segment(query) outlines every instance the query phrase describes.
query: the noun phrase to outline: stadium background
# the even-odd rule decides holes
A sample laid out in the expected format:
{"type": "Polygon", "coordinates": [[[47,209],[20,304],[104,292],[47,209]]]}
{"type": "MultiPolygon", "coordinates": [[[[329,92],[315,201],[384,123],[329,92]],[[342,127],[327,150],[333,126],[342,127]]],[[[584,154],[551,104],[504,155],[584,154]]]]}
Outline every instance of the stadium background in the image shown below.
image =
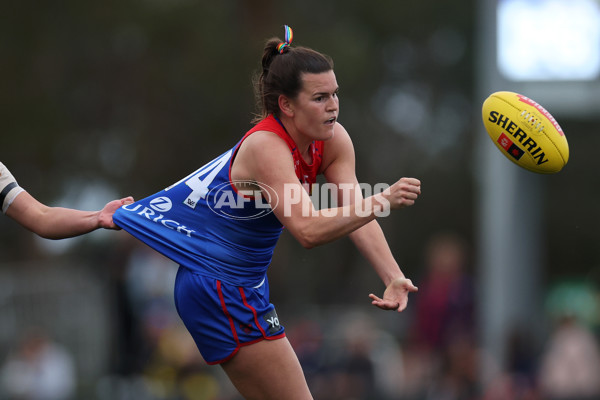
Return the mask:
{"type": "MultiPolygon", "coordinates": [[[[600,272],[597,148],[598,115],[580,118],[554,113],[569,138],[572,159],[560,174],[534,178],[541,189],[539,228],[543,267],[538,277],[540,325],[517,324],[503,337],[505,354],[496,360],[481,346],[477,307],[481,294],[478,248],[478,172],[481,167],[478,140],[483,133],[480,114],[481,95],[477,91],[477,3],[465,0],[453,2],[335,1],[274,2],[269,0],[216,2],[129,0],[97,3],[66,1],[59,4],[23,2],[8,4],[0,17],[0,115],[1,131],[0,158],[18,178],[19,183],[46,204],[96,209],[112,198],[128,195],[141,198],[166,186],[231,146],[248,127],[255,107],[250,77],[257,69],[265,38],[282,35],[284,23],[295,29],[294,45],[307,45],[332,56],[340,89],[340,121],[349,131],[356,146],[358,179],[365,183],[392,182],[402,176],[415,176],[423,181],[423,194],[417,205],[380,221],[397,259],[422,292],[410,297],[409,309],[402,315],[371,310],[367,294],[382,292],[381,283],[347,239],[307,251],[284,233],[270,269],[272,298],[303,363],[317,399],[549,398],[547,379],[561,374],[546,367],[556,337],[571,316],[585,329],[576,333],[598,345],[598,284],[600,272]],[[457,264],[430,282],[434,253],[441,248],[446,262],[455,254],[457,264]],[[440,289],[428,294],[427,287],[440,289]]],[[[85,237],[57,242],[39,240],[7,218],[0,218],[0,394],[1,398],[146,399],[237,399],[218,368],[205,368],[178,321],[170,299],[174,265],[133,242],[124,232],[96,232],[85,237]],[[55,346],[55,374],[41,397],[26,397],[29,383],[14,360],[31,359],[50,344],[55,346]]],[[[600,389],[567,379],[580,395],[600,396],[600,389]]],[[[598,348],[583,349],[589,356],[598,348]]],[[[502,168],[517,168],[507,161],[502,168]]]]}

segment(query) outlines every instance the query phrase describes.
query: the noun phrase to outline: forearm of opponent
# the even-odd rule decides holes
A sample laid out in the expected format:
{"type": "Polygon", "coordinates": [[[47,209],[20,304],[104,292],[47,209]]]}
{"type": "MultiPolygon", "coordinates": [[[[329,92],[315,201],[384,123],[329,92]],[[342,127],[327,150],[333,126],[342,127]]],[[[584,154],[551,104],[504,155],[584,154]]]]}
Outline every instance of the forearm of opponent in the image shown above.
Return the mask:
{"type": "Polygon", "coordinates": [[[111,229],[119,229],[113,222],[112,215],[116,209],[134,200],[130,197],[111,201],[101,211],[85,211],[60,207],[50,207],[41,203],[26,192],[21,192],[7,209],[6,214],[27,229],[44,238],[51,239],[59,239],[77,236],[102,228],[111,229]]]}

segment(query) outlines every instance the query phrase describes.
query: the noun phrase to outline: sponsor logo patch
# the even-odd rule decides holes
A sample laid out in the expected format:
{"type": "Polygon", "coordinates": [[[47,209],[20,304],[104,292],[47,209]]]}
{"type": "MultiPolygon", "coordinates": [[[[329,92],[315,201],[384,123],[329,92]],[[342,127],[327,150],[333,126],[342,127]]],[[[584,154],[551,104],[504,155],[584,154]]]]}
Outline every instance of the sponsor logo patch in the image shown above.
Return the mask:
{"type": "Polygon", "coordinates": [[[167,197],[162,196],[164,197],[159,197],[151,200],[149,204],[152,209],[159,212],[167,212],[172,208],[172,204],[171,200],[167,197]]]}
{"type": "Polygon", "coordinates": [[[524,150],[520,149],[517,145],[513,144],[508,150],[508,153],[517,160],[520,160],[524,153],[524,150]]]}
{"type": "Polygon", "coordinates": [[[263,316],[263,319],[269,324],[269,328],[268,331],[270,334],[274,334],[278,332],[281,328],[277,314],[275,310],[275,308],[268,313],[263,316]]]}
{"type": "Polygon", "coordinates": [[[500,146],[509,154],[518,161],[523,155],[524,151],[511,141],[503,132],[499,137],[497,141],[500,146]]]}

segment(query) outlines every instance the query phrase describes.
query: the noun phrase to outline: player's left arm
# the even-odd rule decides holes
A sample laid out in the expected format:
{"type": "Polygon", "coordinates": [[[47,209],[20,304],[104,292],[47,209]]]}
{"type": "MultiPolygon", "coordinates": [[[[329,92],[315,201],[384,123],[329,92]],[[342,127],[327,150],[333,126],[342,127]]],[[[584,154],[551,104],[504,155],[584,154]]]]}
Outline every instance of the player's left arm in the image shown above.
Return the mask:
{"type": "MultiPolygon", "coordinates": [[[[349,234],[350,238],[361,253],[372,266],[386,287],[383,298],[370,294],[372,304],[382,309],[403,311],[406,307],[409,293],[419,290],[404,275],[394,257],[383,232],[376,219],[349,234]]],[[[323,173],[328,182],[338,185],[338,202],[343,202],[343,205],[354,204],[357,199],[361,199],[362,195],[355,172],[355,152],[350,136],[342,126],[338,125],[334,137],[325,143],[323,166],[323,173]]]]}
{"type": "Polygon", "coordinates": [[[61,239],[85,234],[100,228],[111,229],[119,229],[113,222],[112,217],[115,211],[123,205],[133,202],[133,198],[129,197],[111,201],[104,206],[102,210],[96,211],[85,211],[60,207],[48,207],[37,200],[27,192],[23,190],[14,200],[6,211],[6,215],[12,218],[24,227],[42,237],[50,239],[61,239]]]}

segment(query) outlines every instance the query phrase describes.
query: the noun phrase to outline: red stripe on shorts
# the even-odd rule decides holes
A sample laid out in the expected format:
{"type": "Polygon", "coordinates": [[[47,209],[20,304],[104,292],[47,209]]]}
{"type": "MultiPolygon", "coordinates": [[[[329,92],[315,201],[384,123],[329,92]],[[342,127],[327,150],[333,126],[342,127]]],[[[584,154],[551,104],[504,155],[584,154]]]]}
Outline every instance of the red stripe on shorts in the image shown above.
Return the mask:
{"type": "Polygon", "coordinates": [[[239,288],[239,289],[244,305],[249,308],[252,312],[254,316],[255,323],[258,328],[264,337],[266,338],[267,336],[264,330],[260,324],[258,320],[257,313],[255,309],[249,304],[248,304],[244,291],[242,287],[239,288]]]}
{"type": "Polygon", "coordinates": [[[227,309],[221,287],[221,281],[217,280],[216,282],[217,288],[217,290],[223,311],[227,318],[228,318],[233,337],[239,348],[240,343],[238,337],[234,322],[229,313],[227,309]]]}

